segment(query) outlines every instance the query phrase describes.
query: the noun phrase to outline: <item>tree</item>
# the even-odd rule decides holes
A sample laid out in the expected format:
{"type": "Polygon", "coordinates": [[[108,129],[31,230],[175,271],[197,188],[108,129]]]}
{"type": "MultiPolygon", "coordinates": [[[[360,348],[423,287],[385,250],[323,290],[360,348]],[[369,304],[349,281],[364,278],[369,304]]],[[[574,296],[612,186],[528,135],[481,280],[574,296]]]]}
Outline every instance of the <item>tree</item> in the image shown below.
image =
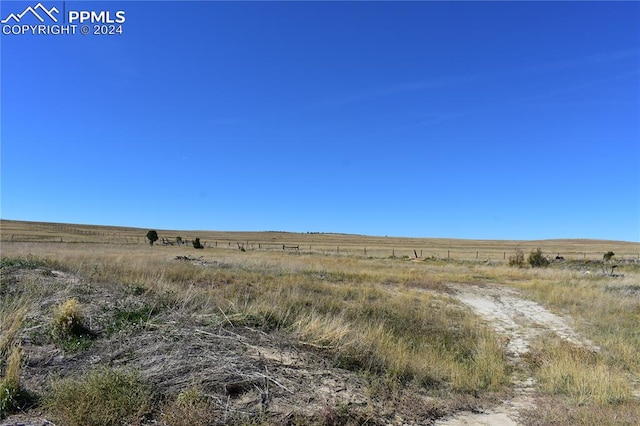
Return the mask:
{"type": "Polygon", "coordinates": [[[195,240],[193,242],[193,247],[197,249],[202,249],[205,247],[201,245],[200,240],[199,238],[195,238],[195,240]]]}
{"type": "Polygon", "coordinates": [[[150,230],[146,235],[146,236],[149,241],[150,245],[153,245],[155,241],[157,241],[159,238],[157,232],[154,230],[150,230]]]}

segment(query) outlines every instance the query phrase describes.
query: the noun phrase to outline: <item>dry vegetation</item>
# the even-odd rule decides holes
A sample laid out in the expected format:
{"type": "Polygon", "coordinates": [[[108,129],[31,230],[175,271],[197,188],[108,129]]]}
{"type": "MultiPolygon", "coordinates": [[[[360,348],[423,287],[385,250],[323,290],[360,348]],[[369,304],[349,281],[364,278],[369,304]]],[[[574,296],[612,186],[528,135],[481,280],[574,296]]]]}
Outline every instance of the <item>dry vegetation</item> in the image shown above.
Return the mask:
{"type": "Polygon", "coordinates": [[[513,375],[530,374],[536,379],[535,402],[542,410],[522,411],[520,424],[636,424],[640,414],[638,397],[640,370],[640,268],[637,260],[640,244],[581,240],[524,242],[426,240],[322,234],[178,232],[157,230],[160,238],[202,239],[205,249],[173,245],[147,245],[146,230],[2,221],[2,262],[0,288],[0,386],[3,416],[10,413],[24,423],[41,416],[68,425],[150,424],[428,424],[461,410],[482,410],[514,394],[513,375]],[[450,283],[472,285],[497,284],[515,288],[555,313],[571,318],[577,331],[597,345],[597,351],[544,335],[516,367],[509,362],[506,339],[450,295],[450,283]],[[567,259],[544,268],[509,268],[507,259],[518,248],[527,253],[539,247],[553,259],[558,252],[567,259]],[[616,253],[616,276],[604,275],[602,255],[610,250],[616,253]]]}

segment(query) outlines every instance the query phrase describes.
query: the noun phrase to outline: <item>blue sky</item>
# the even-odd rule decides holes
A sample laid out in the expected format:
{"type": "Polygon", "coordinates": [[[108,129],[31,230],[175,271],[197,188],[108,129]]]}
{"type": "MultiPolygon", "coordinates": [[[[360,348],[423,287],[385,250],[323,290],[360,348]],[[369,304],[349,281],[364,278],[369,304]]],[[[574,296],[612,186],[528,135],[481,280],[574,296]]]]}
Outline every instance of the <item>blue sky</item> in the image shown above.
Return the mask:
{"type": "MultiPolygon", "coordinates": [[[[123,34],[1,35],[1,218],[8,219],[132,226],[166,229],[321,231],[396,236],[504,239],[591,238],[640,241],[640,2],[321,2],[66,2],[41,0],[47,9],[126,12],[123,34]]],[[[0,19],[39,3],[1,1],[0,19]]],[[[21,23],[39,24],[33,16],[25,15],[21,23]]]]}

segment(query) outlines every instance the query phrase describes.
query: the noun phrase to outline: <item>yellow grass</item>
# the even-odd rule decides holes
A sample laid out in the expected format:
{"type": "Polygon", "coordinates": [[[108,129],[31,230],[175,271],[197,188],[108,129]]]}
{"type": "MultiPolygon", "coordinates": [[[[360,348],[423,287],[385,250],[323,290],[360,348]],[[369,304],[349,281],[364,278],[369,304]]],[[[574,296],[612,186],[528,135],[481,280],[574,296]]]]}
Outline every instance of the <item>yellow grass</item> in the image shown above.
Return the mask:
{"type": "MultiPolygon", "coordinates": [[[[203,251],[187,246],[148,245],[144,238],[147,230],[54,224],[28,224],[2,220],[2,257],[26,259],[32,256],[51,267],[82,277],[87,286],[122,286],[135,288],[188,318],[208,318],[221,326],[234,325],[287,333],[304,348],[321,352],[338,366],[429,389],[474,395],[506,388],[511,373],[505,357],[505,341],[467,309],[460,307],[446,292],[446,283],[490,284],[498,283],[521,289],[528,296],[558,314],[572,318],[578,331],[602,348],[596,355],[554,340],[545,340],[531,357],[541,393],[566,398],[578,405],[602,406],[625,404],[635,410],[632,377],[640,377],[640,304],[637,291],[639,271],[636,264],[620,264],[618,269],[625,277],[599,276],[603,252],[614,251],[617,259],[636,259],[640,245],[635,243],[579,240],[536,241],[475,241],[373,237],[327,234],[192,232],[158,230],[160,238],[199,238],[207,245],[203,251]],[[520,247],[526,254],[538,247],[553,258],[558,252],[569,261],[543,269],[507,267],[508,256],[520,247]],[[203,265],[195,261],[175,261],[176,256],[202,257],[203,265]],[[299,246],[299,250],[282,249],[282,245],[299,246]],[[240,242],[247,251],[237,249],[240,242]]],[[[22,324],[13,313],[25,308],[0,309],[4,346],[10,345],[22,324]]]]}

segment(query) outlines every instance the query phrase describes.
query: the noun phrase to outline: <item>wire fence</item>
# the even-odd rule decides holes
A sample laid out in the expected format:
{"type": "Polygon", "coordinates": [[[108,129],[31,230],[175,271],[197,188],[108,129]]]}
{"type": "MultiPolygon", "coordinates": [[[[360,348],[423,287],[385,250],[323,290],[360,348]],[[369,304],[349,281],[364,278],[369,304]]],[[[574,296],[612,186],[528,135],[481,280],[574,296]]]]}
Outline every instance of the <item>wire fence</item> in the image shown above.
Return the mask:
{"type": "MultiPolygon", "coordinates": [[[[205,250],[228,250],[281,252],[293,255],[314,254],[371,258],[403,258],[407,259],[505,262],[519,249],[527,256],[530,251],[540,248],[550,261],[578,260],[603,260],[603,255],[610,251],[615,252],[615,259],[619,261],[640,262],[640,243],[593,240],[492,241],[472,240],[404,238],[398,237],[379,237],[324,233],[250,232],[197,231],[158,231],[159,239],[154,246],[181,248],[185,250],[194,250],[193,241],[198,237],[205,250]]],[[[62,244],[76,244],[149,245],[145,230],[136,228],[10,221],[1,220],[0,241],[7,242],[62,244]]]]}
{"type": "MultiPolygon", "coordinates": [[[[581,243],[581,249],[566,249],[566,243],[551,241],[545,244],[533,242],[513,242],[505,241],[503,247],[498,247],[499,242],[492,242],[491,247],[483,246],[473,247],[474,242],[467,242],[468,248],[462,242],[456,246],[439,243],[429,244],[428,240],[417,240],[408,244],[407,239],[400,242],[385,242],[384,239],[368,246],[366,241],[367,237],[363,237],[364,244],[350,242],[334,243],[323,241],[302,241],[294,239],[273,241],[264,240],[210,239],[199,239],[205,250],[226,250],[284,252],[294,255],[314,254],[372,258],[400,258],[420,260],[498,262],[507,262],[519,248],[527,255],[529,251],[539,247],[549,260],[560,262],[567,260],[602,260],[604,254],[608,251],[605,247],[606,242],[597,242],[592,248],[584,249],[590,245],[586,242],[581,243]]],[[[112,232],[81,229],[66,225],[49,226],[44,233],[2,233],[1,240],[5,241],[29,243],[90,244],[136,245],[149,245],[149,240],[143,235],[135,235],[125,232],[112,232]]],[[[160,238],[154,245],[159,246],[193,249],[194,236],[184,236],[173,235],[160,238]]],[[[631,245],[633,250],[615,251],[616,261],[640,262],[640,244],[631,245]]]]}

